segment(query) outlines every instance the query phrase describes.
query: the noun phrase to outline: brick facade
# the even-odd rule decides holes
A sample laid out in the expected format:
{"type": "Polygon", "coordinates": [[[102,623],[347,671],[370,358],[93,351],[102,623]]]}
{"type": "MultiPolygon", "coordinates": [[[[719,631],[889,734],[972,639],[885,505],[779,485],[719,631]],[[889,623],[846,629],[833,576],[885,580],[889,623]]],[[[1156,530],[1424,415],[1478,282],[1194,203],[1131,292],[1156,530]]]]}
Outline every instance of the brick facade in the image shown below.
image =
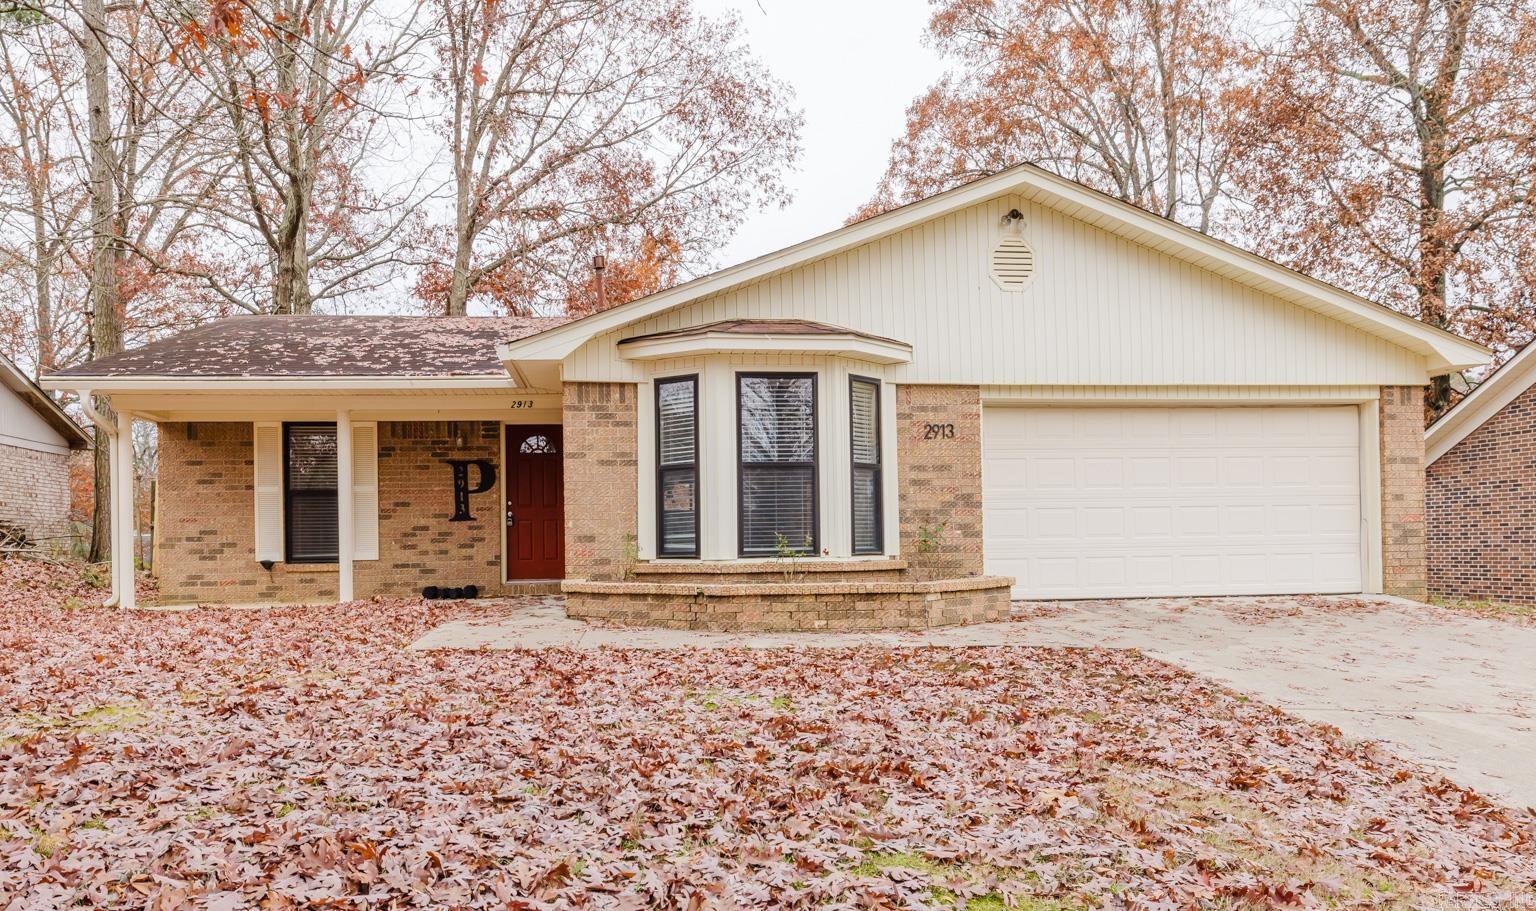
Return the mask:
{"type": "Polygon", "coordinates": [[[70,500],[68,454],[49,452],[0,443],[0,525],[17,525],[34,542],[66,534],[70,500]]]}
{"type": "Polygon", "coordinates": [[[1381,474],[1382,555],[1384,593],[1421,601],[1427,597],[1424,448],[1424,388],[1417,386],[1387,386],[1380,389],[1379,419],[1381,474]]]}
{"type": "Polygon", "coordinates": [[[563,432],[566,452],[564,467],[567,579],[610,580],[622,579],[630,562],[638,520],[638,476],[637,387],[633,384],[611,383],[565,383],[564,387],[563,432]]]}
{"type": "Polygon", "coordinates": [[[1427,468],[1428,588],[1433,596],[1466,600],[1489,600],[1512,604],[1536,605],[1536,386],[1519,395],[1427,468]]]}
{"type": "Polygon", "coordinates": [[[898,467],[900,515],[900,553],[910,562],[913,574],[920,578],[978,575],[983,572],[981,460],[981,400],[979,386],[902,385],[897,388],[898,467]],[[925,551],[920,544],[923,529],[939,530],[937,548],[925,551]],[[935,434],[929,433],[929,424],[942,428],[935,434]]]}
{"type": "Polygon", "coordinates": [[[565,583],[567,615],[621,625],[689,630],[767,631],[915,629],[1006,620],[1010,610],[1010,579],[991,577],[970,577],[934,582],[823,583],[815,582],[674,585],[647,583],[565,583]]]}
{"type": "MultiPolygon", "coordinates": [[[[336,567],[278,564],[268,573],[254,559],[252,426],[248,423],[161,424],[156,568],[164,601],[246,602],[335,600],[337,593],[336,567]]],[[[500,423],[481,421],[439,422],[386,422],[379,422],[379,559],[354,562],[355,593],[360,599],[377,595],[416,596],[428,585],[449,586],[477,585],[487,595],[520,590],[502,584],[501,543],[503,516],[497,488],[471,497],[472,521],[453,523],[452,475],[446,459],[487,459],[500,468],[500,423]]]]}

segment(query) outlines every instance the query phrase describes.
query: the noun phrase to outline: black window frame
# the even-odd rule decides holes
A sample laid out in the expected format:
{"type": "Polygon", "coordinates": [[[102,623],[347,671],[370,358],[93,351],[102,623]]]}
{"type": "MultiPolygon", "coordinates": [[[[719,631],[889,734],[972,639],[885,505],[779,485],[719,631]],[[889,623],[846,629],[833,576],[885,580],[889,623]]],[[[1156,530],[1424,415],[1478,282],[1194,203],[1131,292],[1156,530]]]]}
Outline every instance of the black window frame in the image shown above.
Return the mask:
{"type": "Polygon", "coordinates": [[[883,446],[883,407],[881,382],[878,378],[849,375],[849,428],[850,464],[849,479],[850,509],[849,518],[850,554],[864,556],[884,553],[883,446]],[[853,402],[854,388],[861,383],[874,387],[874,438],[876,459],[875,463],[860,463],[857,459],[857,448],[855,436],[853,402]],[[856,473],[861,468],[872,470],[874,479],[874,532],[875,542],[872,548],[860,549],[856,536],[856,473]]]}
{"type": "MultiPolygon", "coordinates": [[[[736,373],[734,410],[736,418],[737,466],[737,551],[739,557],[761,557],[774,555],[774,551],[748,551],[745,542],[745,477],[749,465],[757,469],[802,469],[808,466],[811,470],[811,543],[809,549],[810,555],[820,555],[820,474],[819,470],[820,436],[819,377],[816,372],[760,371],[736,373]],[[755,378],[790,379],[809,379],[811,383],[812,427],[812,449],[810,462],[778,463],[746,463],[744,457],[742,410],[742,396],[743,380],[755,378]]],[[[793,546],[798,548],[804,542],[796,542],[793,546]]]]}
{"type": "Polygon", "coordinates": [[[699,468],[701,441],[699,433],[700,398],[700,375],[696,373],[659,378],[655,382],[655,412],[656,554],[659,559],[698,559],[701,552],[701,540],[702,488],[699,468]],[[661,403],[662,385],[689,381],[693,387],[693,420],[694,450],[692,463],[664,465],[662,459],[662,412],[661,403]],[[667,471],[691,470],[694,476],[694,548],[690,551],[668,551],[664,526],[665,516],[663,505],[665,486],[664,481],[667,471]]]}
{"type": "Polygon", "coordinates": [[[333,434],[340,434],[335,422],[283,422],[282,447],[282,464],[284,548],[284,562],[293,565],[323,565],[339,563],[339,463],[338,477],[331,490],[333,512],[337,512],[337,546],[334,556],[310,557],[299,559],[294,557],[292,546],[293,537],[292,530],[293,514],[292,503],[295,496],[316,498],[317,493],[323,495],[323,491],[293,491],[290,486],[291,433],[294,428],[312,429],[319,428],[329,428],[333,434]]]}

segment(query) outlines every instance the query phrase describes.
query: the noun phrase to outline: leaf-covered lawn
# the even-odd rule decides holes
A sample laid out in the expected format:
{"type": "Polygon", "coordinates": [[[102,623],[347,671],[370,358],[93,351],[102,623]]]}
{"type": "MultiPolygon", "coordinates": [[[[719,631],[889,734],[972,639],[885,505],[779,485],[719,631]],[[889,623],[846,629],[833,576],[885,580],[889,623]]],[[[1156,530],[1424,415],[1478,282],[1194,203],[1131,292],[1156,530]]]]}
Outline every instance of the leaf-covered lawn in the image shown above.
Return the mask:
{"type": "Polygon", "coordinates": [[[1137,654],[1039,649],[418,653],[401,648],[431,625],[470,608],[402,602],[272,611],[123,612],[30,605],[13,597],[0,611],[0,908],[787,907],[1155,908],[1277,906],[1502,908],[1534,906],[1536,818],[1499,808],[1371,747],[1360,747],[1137,654]]]}

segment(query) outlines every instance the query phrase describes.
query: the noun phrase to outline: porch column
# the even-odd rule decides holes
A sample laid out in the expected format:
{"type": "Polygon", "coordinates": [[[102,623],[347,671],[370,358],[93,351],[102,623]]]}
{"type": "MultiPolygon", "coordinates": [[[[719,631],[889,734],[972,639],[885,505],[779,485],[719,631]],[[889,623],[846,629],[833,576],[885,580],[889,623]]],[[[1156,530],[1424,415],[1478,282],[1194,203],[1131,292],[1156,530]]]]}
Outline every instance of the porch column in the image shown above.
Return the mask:
{"type": "Polygon", "coordinates": [[[132,417],[128,414],[119,410],[117,417],[116,451],[112,454],[117,460],[116,476],[113,481],[111,519],[115,530],[113,545],[113,568],[119,580],[119,607],[129,610],[136,608],[135,556],[134,477],[132,427],[132,417]]]}
{"type": "Polygon", "coordinates": [[[354,601],[353,559],[354,553],[353,464],[353,448],[352,427],[349,410],[338,410],[336,423],[337,441],[338,567],[338,597],[341,602],[354,601]]]}

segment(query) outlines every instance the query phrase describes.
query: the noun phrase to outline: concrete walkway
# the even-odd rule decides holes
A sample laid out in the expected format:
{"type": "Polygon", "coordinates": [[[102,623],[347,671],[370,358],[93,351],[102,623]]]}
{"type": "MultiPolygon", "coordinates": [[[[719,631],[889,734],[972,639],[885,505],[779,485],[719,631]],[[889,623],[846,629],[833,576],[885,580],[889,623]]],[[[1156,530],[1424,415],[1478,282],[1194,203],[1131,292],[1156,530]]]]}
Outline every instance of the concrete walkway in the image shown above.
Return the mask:
{"type": "Polygon", "coordinates": [[[509,614],[450,623],[428,632],[413,648],[588,648],[932,646],[1011,645],[1132,648],[1211,678],[1299,716],[1338,727],[1349,737],[1387,741],[1401,754],[1441,770],[1455,781],[1515,804],[1536,807],[1536,630],[1394,599],[1271,598],[1165,599],[1016,605],[1014,622],[935,630],[922,633],[738,634],[599,628],[565,618],[558,598],[528,599],[509,614]]]}

